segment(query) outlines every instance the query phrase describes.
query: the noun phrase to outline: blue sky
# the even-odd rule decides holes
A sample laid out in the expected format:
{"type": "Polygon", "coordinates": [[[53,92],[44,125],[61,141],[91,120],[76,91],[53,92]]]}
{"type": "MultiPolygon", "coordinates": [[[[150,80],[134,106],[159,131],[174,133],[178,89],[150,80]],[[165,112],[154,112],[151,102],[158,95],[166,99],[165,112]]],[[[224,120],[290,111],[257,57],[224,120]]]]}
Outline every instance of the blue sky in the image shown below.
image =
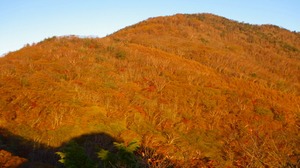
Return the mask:
{"type": "Polygon", "coordinates": [[[19,49],[28,43],[38,42],[48,37],[66,35],[95,35],[101,37],[105,36],[127,26],[137,23],[150,17],[170,15],[178,13],[211,13],[242,22],[254,24],[274,24],[287,29],[300,32],[300,0],[218,0],[153,0],[149,1],[135,0],[45,0],[0,0],[0,55],[12,51],[19,49]]]}

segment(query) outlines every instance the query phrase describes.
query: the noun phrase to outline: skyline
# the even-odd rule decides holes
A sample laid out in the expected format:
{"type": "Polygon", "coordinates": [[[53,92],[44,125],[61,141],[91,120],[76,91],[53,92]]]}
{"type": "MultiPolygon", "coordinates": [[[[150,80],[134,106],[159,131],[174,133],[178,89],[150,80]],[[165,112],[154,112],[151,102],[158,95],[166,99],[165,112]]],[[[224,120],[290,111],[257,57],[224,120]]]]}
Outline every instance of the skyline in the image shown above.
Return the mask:
{"type": "Polygon", "coordinates": [[[135,0],[131,0],[122,2],[118,0],[106,2],[100,2],[95,0],[85,1],[77,1],[65,0],[61,1],[55,0],[45,0],[41,1],[27,0],[28,1],[16,0],[12,1],[0,0],[0,56],[11,51],[17,50],[28,44],[36,43],[52,36],[77,35],[82,36],[91,36],[103,37],[113,33],[123,28],[137,23],[152,17],[174,15],[178,13],[188,14],[199,13],[210,13],[241,22],[253,24],[272,24],[293,31],[300,32],[300,17],[298,13],[300,10],[300,3],[295,0],[291,0],[287,3],[279,0],[255,0],[247,2],[242,2],[237,0],[233,0],[229,2],[224,2],[224,0],[215,0],[214,2],[206,1],[201,2],[191,1],[186,2],[180,1],[173,2],[170,0],[160,1],[156,0],[149,2],[143,2],[135,0]]]}

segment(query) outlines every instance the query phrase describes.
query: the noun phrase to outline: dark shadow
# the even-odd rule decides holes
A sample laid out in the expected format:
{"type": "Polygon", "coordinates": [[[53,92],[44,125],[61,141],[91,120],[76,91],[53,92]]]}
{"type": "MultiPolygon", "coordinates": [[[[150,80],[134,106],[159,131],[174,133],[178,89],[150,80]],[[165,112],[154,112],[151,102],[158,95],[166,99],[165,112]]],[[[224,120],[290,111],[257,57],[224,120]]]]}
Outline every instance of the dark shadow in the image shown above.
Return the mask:
{"type": "Polygon", "coordinates": [[[1,150],[4,150],[10,152],[13,156],[17,156],[23,158],[24,158],[28,161],[20,167],[29,167],[30,163],[44,163],[41,161],[46,160],[45,165],[49,162],[49,165],[55,165],[54,163],[58,161],[55,161],[58,157],[54,155],[54,153],[55,149],[47,146],[43,144],[39,144],[34,142],[30,140],[25,139],[22,137],[14,134],[10,132],[3,128],[0,128],[0,142],[1,150]]]}
{"type": "MultiPolygon", "coordinates": [[[[104,133],[96,133],[86,134],[79,137],[74,138],[57,148],[50,147],[44,144],[37,143],[19,136],[15,135],[4,128],[0,128],[0,150],[4,150],[10,152],[12,155],[24,158],[28,161],[17,167],[26,168],[37,168],[41,167],[46,168],[62,168],[65,166],[57,161],[61,158],[55,153],[63,150],[67,146],[71,143],[75,142],[77,144],[81,147],[83,147],[86,154],[89,158],[97,163],[98,167],[103,167],[102,161],[97,157],[97,153],[100,149],[104,149],[113,153],[117,153],[119,151],[114,147],[114,142],[122,143],[122,141],[114,138],[108,134],[104,133]]],[[[157,167],[156,164],[162,163],[168,167],[175,167],[173,163],[165,157],[161,155],[156,154],[154,150],[146,147],[141,147],[134,154],[139,160],[143,162],[142,167],[157,167]]],[[[3,167],[0,165],[1,168],[3,167]]]]}

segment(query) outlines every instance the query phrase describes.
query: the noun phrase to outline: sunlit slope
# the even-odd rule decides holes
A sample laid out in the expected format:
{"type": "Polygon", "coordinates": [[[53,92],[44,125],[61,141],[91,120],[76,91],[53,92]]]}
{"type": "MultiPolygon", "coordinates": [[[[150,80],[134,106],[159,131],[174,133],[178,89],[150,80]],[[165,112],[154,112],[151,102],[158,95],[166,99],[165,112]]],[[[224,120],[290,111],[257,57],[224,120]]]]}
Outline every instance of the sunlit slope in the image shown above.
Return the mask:
{"type": "Polygon", "coordinates": [[[179,15],[167,17],[161,17],[149,19],[138,24],[124,29],[113,35],[116,40],[124,40],[129,42],[160,49],[186,58],[195,60],[203,64],[213,68],[219,72],[228,76],[233,76],[249,80],[255,80],[266,86],[283,91],[293,92],[299,95],[300,66],[299,62],[300,58],[300,34],[283,29],[276,26],[268,25],[260,26],[240,23],[224,18],[209,14],[189,15],[179,15]]]}
{"type": "Polygon", "coordinates": [[[299,81],[300,62],[299,53],[300,48],[299,33],[293,33],[274,26],[257,26],[242,24],[212,15],[203,14],[201,15],[177,15],[169,17],[153,18],[122,30],[110,36],[100,39],[81,39],[73,36],[51,38],[9,54],[0,59],[0,126],[26,139],[54,147],[82,134],[103,132],[126,142],[137,140],[144,146],[153,149],[172,160],[186,166],[190,164],[206,164],[235,166],[282,166],[288,163],[295,163],[295,158],[299,157],[299,118],[300,114],[299,81]]]}

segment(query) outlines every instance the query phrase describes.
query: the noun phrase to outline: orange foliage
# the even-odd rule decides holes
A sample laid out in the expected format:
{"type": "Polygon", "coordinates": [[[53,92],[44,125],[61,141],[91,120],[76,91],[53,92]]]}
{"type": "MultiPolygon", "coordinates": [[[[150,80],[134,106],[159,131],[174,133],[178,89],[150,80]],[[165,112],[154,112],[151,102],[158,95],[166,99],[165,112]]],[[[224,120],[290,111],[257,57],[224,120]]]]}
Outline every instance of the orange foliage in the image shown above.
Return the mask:
{"type": "Polygon", "coordinates": [[[157,149],[157,152],[184,167],[193,165],[232,167],[260,167],[264,166],[277,167],[298,164],[300,153],[299,143],[300,91],[300,35],[274,26],[258,26],[245,24],[208,14],[182,15],[153,18],[122,30],[102,39],[80,38],[72,36],[51,38],[9,54],[0,59],[0,126],[5,128],[24,138],[36,140],[40,143],[52,146],[58,146],[74,137],[90,132],[104,132],[128,142],[132,139],[136,139],[146,147],[157,149]]]}

